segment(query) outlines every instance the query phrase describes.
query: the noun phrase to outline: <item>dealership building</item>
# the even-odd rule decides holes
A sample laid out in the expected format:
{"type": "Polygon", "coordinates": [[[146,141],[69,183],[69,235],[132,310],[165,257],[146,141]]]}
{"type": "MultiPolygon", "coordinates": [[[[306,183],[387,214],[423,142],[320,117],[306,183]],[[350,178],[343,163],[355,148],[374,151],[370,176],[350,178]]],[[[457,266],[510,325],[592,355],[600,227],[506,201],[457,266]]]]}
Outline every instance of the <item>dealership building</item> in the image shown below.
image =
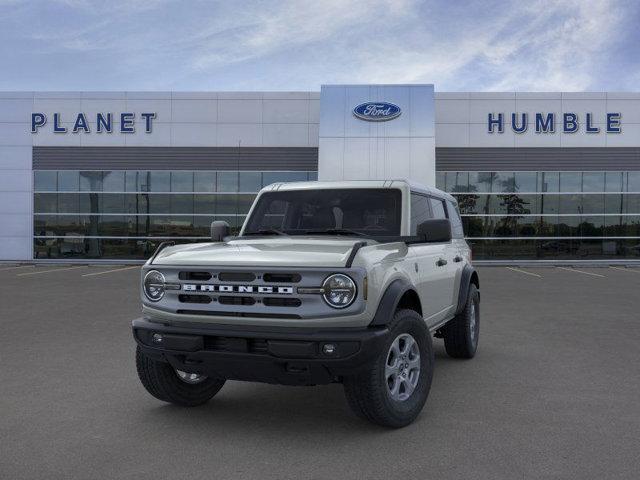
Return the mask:
{"type": "Polygon", "coordinates": [[[326,85],[318,92],[0,92],[0,260],[127,260],[148,258],[161,241],[192,242],[207,241],[212,220],[226,220],[237,232],[257,192],[269,183],[287,181],[405,178],[446,190],[457,198],[475,260],[562,261],[640,261],[640,93],[523,93],[434,92],[433,85],[326,85]]]}

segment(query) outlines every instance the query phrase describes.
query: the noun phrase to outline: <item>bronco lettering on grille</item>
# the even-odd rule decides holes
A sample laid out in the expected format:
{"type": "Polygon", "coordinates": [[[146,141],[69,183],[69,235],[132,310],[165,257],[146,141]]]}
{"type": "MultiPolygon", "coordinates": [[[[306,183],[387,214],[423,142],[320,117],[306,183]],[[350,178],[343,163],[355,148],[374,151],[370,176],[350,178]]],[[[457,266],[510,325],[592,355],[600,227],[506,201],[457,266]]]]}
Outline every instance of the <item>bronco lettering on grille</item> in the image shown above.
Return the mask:
{"type": "Polygon", "coordinates": [[[294,294],[294,289],[290,286],[264,286],[242,285],[226,285],[204,284],[183,284],[182,287],[183,291],[202,292],[236,293],[280,294],[294,294]]]}

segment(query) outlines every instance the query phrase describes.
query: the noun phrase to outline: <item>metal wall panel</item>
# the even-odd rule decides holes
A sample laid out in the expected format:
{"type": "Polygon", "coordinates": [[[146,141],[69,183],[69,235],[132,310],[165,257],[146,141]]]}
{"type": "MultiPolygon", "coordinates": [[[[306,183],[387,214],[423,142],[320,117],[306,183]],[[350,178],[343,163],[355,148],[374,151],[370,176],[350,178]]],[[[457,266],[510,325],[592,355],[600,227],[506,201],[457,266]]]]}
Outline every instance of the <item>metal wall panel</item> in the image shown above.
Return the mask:
{"type": "Polygon", "coordinates": [[[313,171],[318,169],[318,149],[309,147],[244,147],[240,148],[230,147],[33,147],[33,170],[248,170],[271,171],[283,170],[300,171],[313,171]]]}
{"type": "Polygon", "coordinates": [[[640,170],[640,147],[592,148],[587,148],[436,148],[436,170],[441,171],[617,171],[640,170]]]}

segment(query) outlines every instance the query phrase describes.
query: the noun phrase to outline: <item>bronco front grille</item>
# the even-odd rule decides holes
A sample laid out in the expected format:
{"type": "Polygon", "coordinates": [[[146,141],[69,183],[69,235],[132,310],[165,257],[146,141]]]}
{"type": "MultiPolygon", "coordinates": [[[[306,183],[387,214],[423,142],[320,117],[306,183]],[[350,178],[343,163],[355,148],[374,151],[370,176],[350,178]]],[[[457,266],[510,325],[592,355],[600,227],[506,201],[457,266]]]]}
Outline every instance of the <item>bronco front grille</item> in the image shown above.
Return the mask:
{"type": "MultiPolygon", "coordinates": [[[[254,267],[205,267],[183,266],[177,267],[158,268],[165,277],[167,287],[164,298],[158,303],[158,307],[176,314],[227,317],[245,317],[271,319],[327,318],[339,314],[327,304],[322,295],[321,286],[324,280],[337,270],[326,268],[300,268],[298,272],[290,268],[279,270],[273,267],[262,268],[254,267]]],[[[364,303],[359,295],[353,305],[339,312],[342,315],[353,314],[356,310],[361,309],[364,303]]],[[[359,270],[345,270],[360,286],[363,276],[359,270]]]]}

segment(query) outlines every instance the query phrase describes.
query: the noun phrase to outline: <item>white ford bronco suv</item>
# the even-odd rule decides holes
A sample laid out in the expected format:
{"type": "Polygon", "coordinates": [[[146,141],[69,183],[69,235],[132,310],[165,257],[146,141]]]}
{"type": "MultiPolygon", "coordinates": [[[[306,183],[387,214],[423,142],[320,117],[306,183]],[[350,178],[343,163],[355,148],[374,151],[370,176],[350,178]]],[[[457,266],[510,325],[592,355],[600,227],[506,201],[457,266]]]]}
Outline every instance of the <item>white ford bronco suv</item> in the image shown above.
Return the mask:
{"type": "Polygon", "coordinates": [[[413,421],[421,411],[430,390],[434,364],[432,334],[443,339],[448,355],[458,358],[472,358],[477,350],[479,327],[479,279],[471,261],[455,199],[444,192],[403,181],[308,182],[271,185],[260,191],[238,236],[230,237],[226,222],[212,222],[212,242],[161,246],[142,268],[142,317],[131,322],[137,346],[136,361],[140,380],[149,393],[160,400],[184,406],[195,406],[209,401],[228,379],[301,386],[342,382],[349,405],[360,416],[383,426],[402,427],[413,421]]]}

